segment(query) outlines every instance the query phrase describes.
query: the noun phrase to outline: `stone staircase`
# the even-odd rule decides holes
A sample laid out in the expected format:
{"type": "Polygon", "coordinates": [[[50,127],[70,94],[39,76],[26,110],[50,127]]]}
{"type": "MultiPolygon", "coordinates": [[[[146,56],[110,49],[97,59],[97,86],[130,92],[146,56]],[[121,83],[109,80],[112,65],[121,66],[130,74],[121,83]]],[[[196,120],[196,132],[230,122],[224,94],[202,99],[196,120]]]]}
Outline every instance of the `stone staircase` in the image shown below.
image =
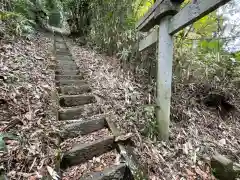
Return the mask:
{"type": "Polygon", "coordinates": [[[90,118],[95,114],[101,114],[100,108],[95,105],[96,100],[95,96],[91,94],[91,89],[87,82],[84,80],[83,75],[79,70],[71,55],[63,36],[59,35],[54,35],[54,45],[56,61],[56,88],[58,92],[59,107],[58,116],[58,120],[68,122],[63,128],[61,135],[61,143],[68,139],[74,138],[80,136],[89,139],[88,136],[91,137],[91,141],[85,142],[81,141],[72,145],[72,147],[64,152],[63,156],[60,163],[60,172],[64,172],[67,168],[88,162],[94,158],[100,156],[105,153],[112,151],[121,157],[121,161],[117,164],[111,165],[99,172],[92,172],[82,176],[80,179],[85,180],[91,179],[98,180],[114,179],[119,180],[147,179],[139,169],[133,157],[126,147],[128,147],[128,140],[115,140],[122,135],[116,128],[112,122],[104,117],[90,118]],[[101,135],[102,129],[103,130],[108,133],[101,135]],[[100,135],[92,136],[95,132],[100,135]]]}

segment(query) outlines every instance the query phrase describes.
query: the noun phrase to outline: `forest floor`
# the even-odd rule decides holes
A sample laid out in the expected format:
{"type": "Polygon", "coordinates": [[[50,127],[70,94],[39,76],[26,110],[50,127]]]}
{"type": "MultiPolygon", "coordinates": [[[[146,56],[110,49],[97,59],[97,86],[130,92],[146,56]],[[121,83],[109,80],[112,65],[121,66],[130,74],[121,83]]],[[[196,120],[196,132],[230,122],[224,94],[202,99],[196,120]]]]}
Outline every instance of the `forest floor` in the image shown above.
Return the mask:
{"type": "Polygon", "coordinates": [[[170,143],[165,143],[157,141],[154,135],[156,132],[156,127],[153,116],[153,109],[150,105],[154,98],[149,94],[147,84],[142,81],[140,76],[135,77],[131,72],[127,72],[120,69],[120,62],[117,58],[104,56],[89,48],[76,45],[69,43],[74,57],[81,70],[84,70],[85,77],[92,86],[93,92],[100,99],[99,104],[103,113],[111,115],[111,119],[116,123],[121,130],[127,133],[133,133],[133,139],[135,143],[135,153],[152,180],[165,179],[167,180],[172,179],[215,179],[212,175],[210,164],[210,158],[217,152],[228,157],[236,163],[240,163],[240,154],[239,150],[240,146],[240,126],[239,122],[240,118],[239,110],[240,100],[239,91],[229,85],[223,88],[216,85],[199,83],[192,83],[186,84],[174,83],[172,98],[172,120],[170,130],[170,143]],[[204,104],[203,99],[215,92],[228,97],[228,102],[235,107],[230,112],[217,109],[217,107],[209,107],[204,104]]]}
{"type": "MultiPolygon", "coordinates": [[[[132,138],[135,145],[135,154],[149,175],[151,180],[166,179],[185,179],[189,180],[196,179],[214,179],[211,172],[209,160],[216,151],[225,155],[235,162],[240,163],[240,126],[239,122],[240,118],[239,111],[240,99],[239,92],[230,86],[222,88],[216,86],[199,83],[180,84],[174,82],[172,100],[172,112],[170,132],[170,143],[165,143],[155,140],[156,126],[154,122],[152,103],[154,98],[149,94],[147,84],[141,80],[141,76],[136,77],[130,72],[123,71],[117,58],[104,56],[89,48],[78,45],[69,40],[68,44],[75,60],[93,90],[94,95],[98,97],[98,103],[103,113],[111,117],[122,131],[133,134],[132,138]],[[223,117],[220,111],[213,107],[207,107],[198,96],[205,97],[213,91],[220,91],[228,94],[229,100],[236,108],[223,117]]],[[[54,160],[57,150],[54,134],[58,131],[59,124],[53,111],[54,105],[52,97],[55,90],[54,73],[51,67],[53,58],[51,52],[53,43],[51,37],[39,33],[30,40],[17,39],[0,41],[0,163],[0,170],[5,170],[10,179],[29,179],[33,180],[44,175],[54,167],[54,160]]]]}
{"type": "Polygon", "coordinates": [[[54,107],[52,99],[52,96],[55,89],[54,72],[51,68],[53,42],[50,34],[37,33],[29,39],[21,38],[4,38],[0,40],[0,166],[0,171],[6,171],[9,179],[31,179],[31,177],[39,177],[46,172],[46,165],[53,167],[54,163],[52,159],[55,155],[56,150],[55,139],[51,134],[55,131],[56,115],[52,111],[54,107]]]}

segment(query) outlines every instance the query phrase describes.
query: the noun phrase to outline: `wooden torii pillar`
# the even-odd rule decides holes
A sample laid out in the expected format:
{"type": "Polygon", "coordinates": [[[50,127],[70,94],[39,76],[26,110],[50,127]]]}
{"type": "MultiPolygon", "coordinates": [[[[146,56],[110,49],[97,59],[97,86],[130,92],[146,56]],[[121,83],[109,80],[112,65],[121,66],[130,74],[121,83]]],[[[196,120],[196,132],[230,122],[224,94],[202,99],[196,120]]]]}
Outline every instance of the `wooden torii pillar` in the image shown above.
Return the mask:
{"type": "Polygon", "coordinates": [[[179,7],[183,0],[157,0],[153,6],[146,14],[136,25],[136,30],[143,32],[147,32],[152,29],[155,25],[159,25],[159,28],[154,29],[143,39],[139,43],[139,51],[142,51],[147,48],[158,43],[157,71],[157,85],[156,114],[156,118],[158,125],[159,135],[159,139],[164,141],[168,141],[169,135],[170,114],[171,98],[172,75],[173,53],[173,35],[181,30],[187,26],[195,22],[206,15],[220,7],[231,0],[194,0],[180,11],[179,12],[179,7]]]}

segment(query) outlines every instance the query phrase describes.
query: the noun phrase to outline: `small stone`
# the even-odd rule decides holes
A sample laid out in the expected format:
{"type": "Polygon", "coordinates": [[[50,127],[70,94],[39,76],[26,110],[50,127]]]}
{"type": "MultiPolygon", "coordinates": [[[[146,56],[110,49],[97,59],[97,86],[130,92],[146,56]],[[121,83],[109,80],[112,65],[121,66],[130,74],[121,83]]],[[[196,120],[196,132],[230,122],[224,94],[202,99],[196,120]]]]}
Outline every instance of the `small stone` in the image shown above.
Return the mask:
{"type": "Polygon", "coordinates": [[[226,145],[226,140],[225,139],[221,139],[219,142],[219,145],[222,146],[226,145]]]}

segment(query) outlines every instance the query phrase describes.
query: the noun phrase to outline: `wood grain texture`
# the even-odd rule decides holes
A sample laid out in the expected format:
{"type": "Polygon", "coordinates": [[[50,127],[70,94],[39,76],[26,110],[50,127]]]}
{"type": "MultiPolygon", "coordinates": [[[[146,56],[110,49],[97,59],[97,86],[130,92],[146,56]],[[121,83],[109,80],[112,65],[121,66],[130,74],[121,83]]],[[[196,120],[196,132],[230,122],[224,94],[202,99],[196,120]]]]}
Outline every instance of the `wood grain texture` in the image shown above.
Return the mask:
{"type": "Polygon", "coordinates": [[[64,139],[69,138],[73,138],[78,136],[79,135],[85,135],[93,132],[96,131],[100,130],[106,127],[106,124],[105,119],[101,118],[100,119],[90,120],[84,120],[81,122],[68,124],[63,127],[64,130],[61,131],[61,135],[64,139]]]}
{"type": "MultiPolygon", "coordinates": [[[[129,169],[127,169],[131,172],[127,173],[130,175],[129,179],[136,179],[147,180],[149,179],[146,174],[148,174],[142,170],[142,168],[134,157],[133,153],[129,152],[130,147],[129,145],[127,149],[122,143],[117,143],[116,147],[121,156],[122,156],[127,163],[129,169]]],[[[109,117],[106,117],[106,122],[108,127],[115,137],[117,137],[121,135],[120,131],[117,128],[114,123],[112,123],[109,117]]]]}
{"type": "Polygon", "coordinates": [[[70,166],[71,166],[86,162],[94,157],[100,156],[100,155],[112,150],[113,149],[115,148],[114,140],[114,136],[110,136],[93,142],[88,144],[80,144],[75,146],[69,151],[65,153],[64,153],[61,164],[61,168],[64,169],[70,166]]]}
{"type": "Polygon", "coordinates": [[[101,107],[98,106],[96,107],[89,105],[91,106],[86,105],[88,106],[83,106],[67,108],[62,108],[58,111],[59,115],[59,120],[79,120],[81,118],[86,118],[93,115],[99,114],[101,111],[101,107]]]}
{"type": "Polygon", "coordinates": [[[157,71],[157,97],[156,101],[157,105],[156,110],[156,117],[158,125],[159,133],[159,138],[162,140],[167,141],[169,136],[170,111],[171,99],[171,92],[172,76],[173,54],[173,40],[172,36],[168,34],[168,30],[169,20],[170,16],[164,18],[161,22],[159,26],[159,33],[158,50],[157,71]]]}
{"type": "Polygon", "coordinates": [[[231,0],[198,0],[197,3],[192,3],[188,5],[180,11],[173,17],[171,18],[169,28],[169,34],[173,35],[187,26],[195,22],[206,15],[215,10],[221,6],[225,4],[231,0]]]}
{"type": "Polygon", "coordinates": [[[81,73],[77,70],[75,71],[71,70],[73,71],[69,70],[59,70],[59,69],[55,71],[55,74],[58,75],[71,76],[79,75],[81,73]]]}
{"type": "Polygon", "coordinates": [[[76,65],[72,64],[65,64],[61,65],[56,65],[56,69],[59,70],[57,69],[62,70],[62,69],[65,70],[70,70],[68,71],[74,70],[74,71],[78,70],[78,67],[76,65]]]}
{"type": "Polygon", "coordinates": [[[71,75],[73,76],[69,75],[56,75],[55,78],[57,81],[62,80],[79,80],[83,79],[83,76],[81,75],[71,75]]]}
{"type": "Polygon", "coordinates": [[[130,178],[125,179],[126,175],[125,175],[127,171],[125,170],[127,169],[126,164],[122,163],[119,164],[121,165],[116,165],[106,169],[104,171],[91,173],[92,174],[88,174],[80,179],[81,180],[130,180],[130,178]]]}
{"type": "Polygon", "coordinates": [[[60,121],[63,120],[72,120],[80,118],[83,113],[85,109],[82,107],[75,107],[77,108],[73,108],[63,109],[58,111],[58,116],[60,121]]]}
{"type": "Polygon", "coordinates": [[[142,24],[147,21],[151,21],[149,20],[155,17],[154,16],[153,14],[156,8],[158,7],[162,0],[157,0],[154,4],[148,11],[136,24],[136,28],[139,29],[142,24]]]}
{"type": "Polygon", "coordinates": [[[155,29],[147,35],[144,39],[140,40],[139,45],[139,50],[140,52],[146,49],[155,45],[156,45],[156,43],[158,40],[158,28],[155,29]]]}
{"type": "Polygon", "coordinates": [[[66,51],[58,50],[60,51],[56,51],[56,60],[59,61],[73,61],[72,57],[69,53],[69,51],[65,52],[66,51]]]}
{"type": "Polygon", "coordinates": [[[89,96],[85,95],[62,95],[59,97],[60,101],[60,106],[64,107],[68,107],[79,106],[92,103],[96,102],[96,98],[94,96],[90,95],[89,96]]]}
{"type": "Polygon", "coordinates": [[[73,61],[59,61],[57,62],[57,66],[63,67],[62,66],[64,67],[67,66],[76,66],[76,63],[73,61]]]}
{"type": "Polygon", "coordinates": [[[163,17],[170,15],[174,15],[178,12],[179,6],[180,5],[174,4],[169,0],[163,0],[165,1],[159,0],[153,6],[146,14],[137,24],[136,26],[137,30],[141,31],[146,32],[151,29],[154,25],[158,24],[163,17]]]}
{"type": "Polygon", "coordinates": [[[85,85],[88,83],[84,80],[58,80],[60,81],[56,81],[56,85],[59,86],[80,86],[85,85]]]}
{"type": "Polygon", "coordinates": [[[58,92],[61,94],[68,95],[76,95],[80,94],[87,93],[91,92],[91,87],[90,89],[89,85],[85,84],[87,85],[75,86],[63,86],[58,88],[58,92]]]}

